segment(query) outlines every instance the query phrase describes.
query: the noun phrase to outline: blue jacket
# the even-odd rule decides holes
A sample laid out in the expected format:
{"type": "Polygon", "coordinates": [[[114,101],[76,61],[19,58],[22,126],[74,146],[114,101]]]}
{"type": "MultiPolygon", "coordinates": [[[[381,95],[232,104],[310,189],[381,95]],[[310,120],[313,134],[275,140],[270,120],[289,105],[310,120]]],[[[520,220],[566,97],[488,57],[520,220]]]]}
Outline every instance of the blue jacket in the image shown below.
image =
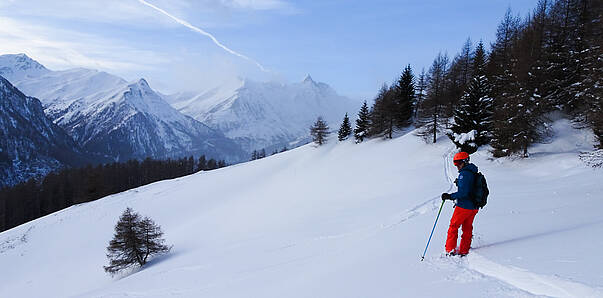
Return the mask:
{"type": "Polygon", "coordinates": [[[478,171],[478,167],[471,163],[467,163],[459,172],[457,182],[458,191],[451,194],[451,197],[457,201],[456,206],[466,209],[478,209],[472,201],[470,197],[474,183],[474,179],[475,175],[478,171]]]}

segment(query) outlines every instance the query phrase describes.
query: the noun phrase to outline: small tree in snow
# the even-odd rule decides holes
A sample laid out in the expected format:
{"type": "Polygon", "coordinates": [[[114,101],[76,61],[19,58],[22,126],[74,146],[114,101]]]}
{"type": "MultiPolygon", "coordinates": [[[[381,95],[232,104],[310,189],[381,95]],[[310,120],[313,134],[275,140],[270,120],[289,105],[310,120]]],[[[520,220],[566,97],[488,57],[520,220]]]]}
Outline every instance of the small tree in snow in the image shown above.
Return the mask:
{"type": "Polygon", "coordinates": [[[358,114],[358,118],[356,120],[356,126],[354,130],[354,136],[357,143],[363,142],[364,138],[368,137],[368,131],[370,127],[370,112],[366,101],[365,100],[358,114]]]}
{"type": "Polygon", "coordinates": [[[314,142],[320,145],[324,144],[326,141],[326,137],[328,133],[329,128],[326,122],[319,116],[316,121],[310,129],[310,133],[312,137],[314,142]]]}
{"type": "Polygon", "coordinates": [[[137,265],[142,266],[146,263],[149,256],[168,252],[170,248],[164,244],[165,240],[162,237],[163,233],[158,225],[156,224],[148,217],[142,218],[130,208],[126,208],[115,227],[115,233],[107,248],[107,257],[109,260],[109,265],[104,267],[105,271],[113,275],[120,271],[137,265]]]}
{"type": "Polygon", "coordinates": [[[341,141],[345,140],[349,137],[352,132],[352,130],[349,118],[347,114],[348,113],[346,113],[343,121],[339,130],[338,135],[338,140],[341,141]]]}

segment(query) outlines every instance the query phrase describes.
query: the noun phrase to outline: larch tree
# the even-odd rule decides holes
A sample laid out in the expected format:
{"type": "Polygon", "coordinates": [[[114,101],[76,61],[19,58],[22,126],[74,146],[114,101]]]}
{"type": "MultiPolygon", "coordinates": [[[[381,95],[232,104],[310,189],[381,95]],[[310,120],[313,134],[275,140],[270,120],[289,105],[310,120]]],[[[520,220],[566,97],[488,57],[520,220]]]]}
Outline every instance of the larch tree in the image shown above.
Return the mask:
{"type": "Polygon", "coordinates": [[[150,218],[141,218],[139,214],[135,212],[130,208],[127,208],[120,217],[115,227],[115,233],[107,248],[107,257],[109,260],[109,265],[104,267],[105,271],[113,275],[120,271],[137,265],[142,266],[146,264],[149,256],[168,252],[170,248],[164,244],[163,233],[158,225],[153,222],[150,218]]]}
{"type": "Polygon", "coordinates": [[[329,133],[329,128],[327,124],[323,119],[323,118],[319,116],[316,121],[311,127],[310,129],[310,133],[312,137],[314,142],[319,145],[324,145],[322,144],[326,143],[326,139],[329,133]]]}

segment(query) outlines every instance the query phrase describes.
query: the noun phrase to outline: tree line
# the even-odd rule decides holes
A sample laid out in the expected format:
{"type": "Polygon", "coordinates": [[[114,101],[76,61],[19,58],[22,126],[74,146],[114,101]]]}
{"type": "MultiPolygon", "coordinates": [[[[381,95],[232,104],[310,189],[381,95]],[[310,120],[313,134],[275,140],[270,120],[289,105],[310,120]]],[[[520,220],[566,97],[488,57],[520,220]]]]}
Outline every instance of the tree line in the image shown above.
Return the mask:
{"type": "Polygon", "coordinates": [[[227,166],[226,161],[210,158],[208,161],[204,155],[195,160],[192,156],[187,158],[162,160],[155,160],[148,158],[142,161],[135,160],[119,163],[111,163],[95,166],[88,165],[82,168],[68,168],[50,173],[42,178],[32,179],[14,186],[0,189],[0,232],[21,224],[79,203],[89,202],[97,199],[161,180],[170,179],[192,174],[202,170],[211,170],[227,166]]]}
{"type": "Polygon", "coordinates": [[[482,41],[474,45],[468,38],[459,52],[451,60],[446,53],[438,53],[428,71],[415,76],[410,65],[406,66],[399,77],[389,86],[385,83],[379,90],[371,107],[365,102],[359,111],[353,131],[346,115],[339,131],[339,140],[344,140],[353,134],[357,143],[371,137],[391,138],[394,131],[413,126],[417,127],[417,134],[429,142],[435,143],[439,136],[447,135],[461,150],[471,153],[476,151],[479,146],[491,144],[493,157],[516,155],[527,157],[529,146],[537,142],[545,141],[551,134],[549,116],[556,112],[572,120],[576,127],[592,129],[596,137],[595,147],[603,150],[603,22],[603,2],[592,0],[541,0],[533,11],[524,18],[514,15],[509,8],[497,28],[496,39],[487,51],[482,41]]]}

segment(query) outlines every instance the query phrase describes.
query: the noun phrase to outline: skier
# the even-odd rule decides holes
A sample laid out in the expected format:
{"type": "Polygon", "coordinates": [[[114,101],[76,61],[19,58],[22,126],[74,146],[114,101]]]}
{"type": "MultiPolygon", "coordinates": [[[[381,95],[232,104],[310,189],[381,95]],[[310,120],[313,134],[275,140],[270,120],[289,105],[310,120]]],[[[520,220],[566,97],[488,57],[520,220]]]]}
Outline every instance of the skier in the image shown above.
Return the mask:
{"type": "Polygon", "coordinates": [[[474,182],[474,178],[478,170],[477,166],[469,162],[469,154],[465,152],[460,152],[454,155],[453,162],[459,171],[459,175],[455,182],[459,190],[453,194],[445,193],[441,195],[442,200],[456,200],[454,212],[450,222],[445,248],[447,255],[457,255],[464,256],[468,254],[472,239],[473,221],[478,211],[478,208],[470,197],[474,182]],[[457,249],[458,230],[462,226],[462,233],[460,247],[457,249]]]}

